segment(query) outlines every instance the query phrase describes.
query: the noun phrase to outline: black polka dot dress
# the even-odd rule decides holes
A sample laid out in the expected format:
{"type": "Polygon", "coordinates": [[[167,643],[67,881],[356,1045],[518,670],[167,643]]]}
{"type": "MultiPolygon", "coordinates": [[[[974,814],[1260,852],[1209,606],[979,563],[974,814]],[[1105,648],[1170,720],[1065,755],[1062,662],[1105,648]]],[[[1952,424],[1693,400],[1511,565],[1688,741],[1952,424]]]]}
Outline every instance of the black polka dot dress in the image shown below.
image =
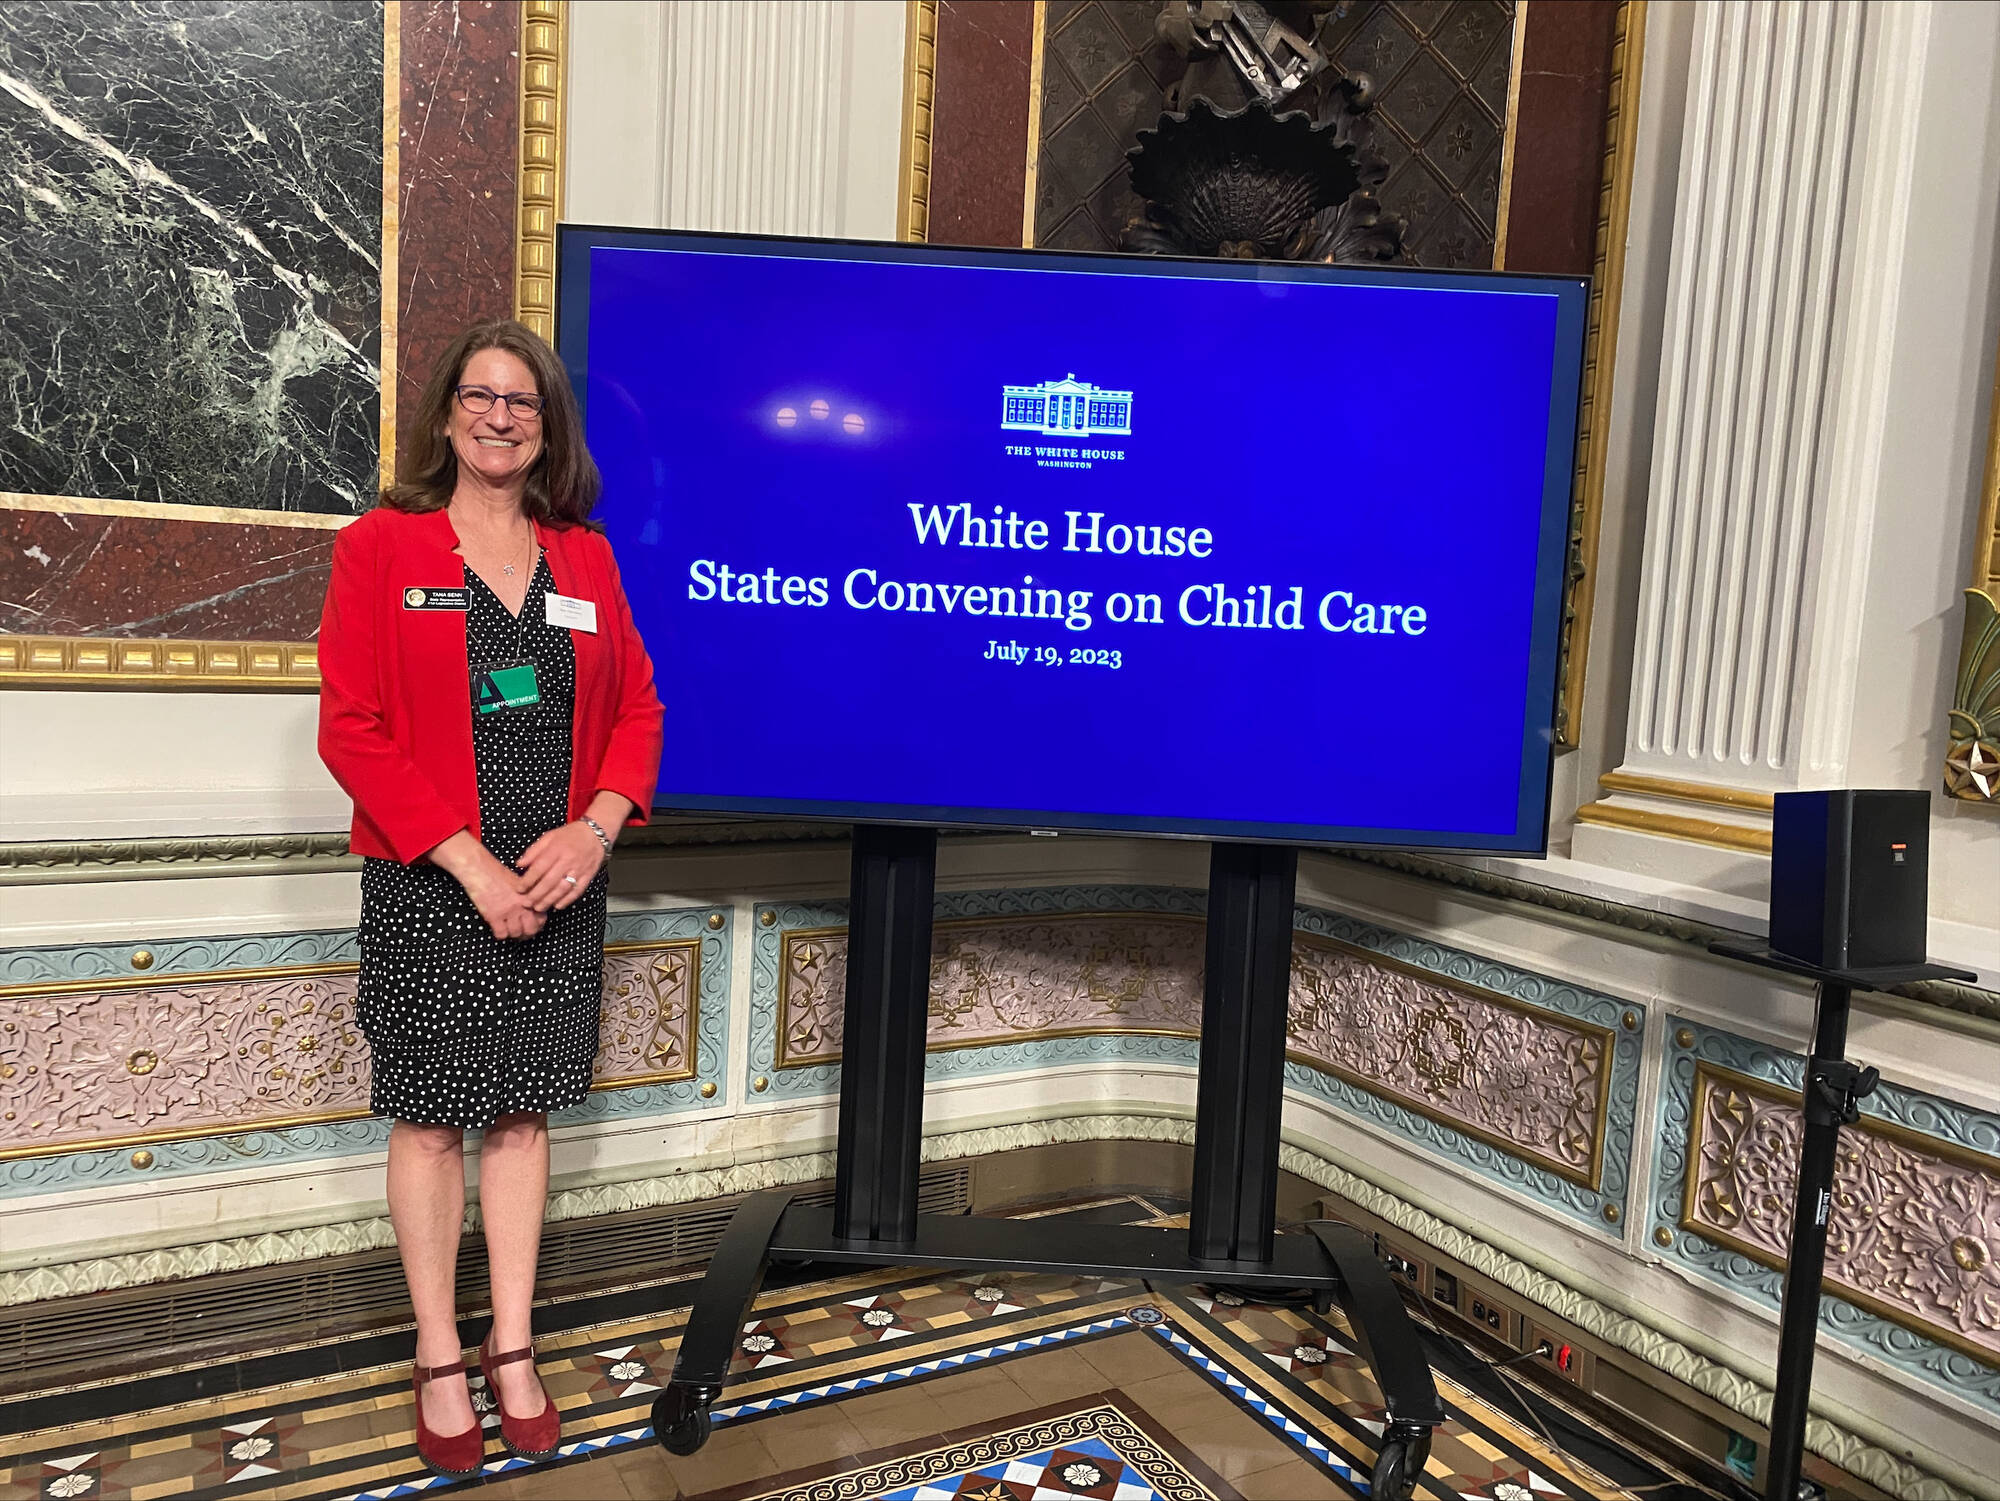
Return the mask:
{"type": "MultiPolygon", "coordinates": [[[[362,876],[358,1018],[372,1052],[372,1108],[379,1114],[419,1123],[481,1129],[507,1113],[557,1111],[579,1102],[589,1089],[598,1041],[608,874],[603,867],[572,906],[549,912],[542,931],[528,939],[496,940],[459,883],[439,866],[369,858],[362,876]]],[[[539,835],[567,821],[576,663],[568,629],[546,623],[544,597],[554,585],[545,560],[539,561],[518,619],[469,567],[464,571],[471,602],[466,622],[469,666],[533,661],[541,700],[535,706],[474,713],[470,672],[467,712],[472,718],[483,844],[503,863],[513,865],[539,835]]]]}

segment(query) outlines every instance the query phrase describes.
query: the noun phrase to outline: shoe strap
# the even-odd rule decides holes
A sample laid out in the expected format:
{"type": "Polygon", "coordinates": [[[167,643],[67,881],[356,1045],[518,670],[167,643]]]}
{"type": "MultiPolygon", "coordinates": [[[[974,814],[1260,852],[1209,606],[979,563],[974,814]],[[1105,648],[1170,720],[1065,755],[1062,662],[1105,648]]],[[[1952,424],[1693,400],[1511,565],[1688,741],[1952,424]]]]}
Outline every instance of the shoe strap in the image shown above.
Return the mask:
{"type": "Polygon", "coordinates": [[[482,1348],[482,1366],[491,1368],[525,1360],[533,1362],[534,1354],[533,1346],[529,1346],[505,1353],[496,1353],[482,1348]]]}
{"type": "Polygon", "coordinates": [[[461,1360],[453,1363],[426,1368],[420,1365],[414,1368],[417,1382],[422,1385],[457,1374],[464,1373],[467,1368],[461,1360]]]}

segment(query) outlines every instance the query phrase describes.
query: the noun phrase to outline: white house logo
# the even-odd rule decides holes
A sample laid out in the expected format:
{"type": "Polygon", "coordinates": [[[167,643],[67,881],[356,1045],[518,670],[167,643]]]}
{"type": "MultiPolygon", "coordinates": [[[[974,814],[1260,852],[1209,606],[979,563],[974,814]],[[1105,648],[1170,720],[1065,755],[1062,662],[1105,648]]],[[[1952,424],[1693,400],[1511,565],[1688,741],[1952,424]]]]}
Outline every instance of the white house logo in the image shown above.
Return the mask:
{"type": "Polygon", "coordinates": [[[1003,429],[1036,432],[1052,436],[1079,437],[1103,434],[1130,435],[1133,392],[1105,390],[1077,380],[1072,372],[1059,381],[1048,381],[1036,386],[1003,386],[1003,429]]]}

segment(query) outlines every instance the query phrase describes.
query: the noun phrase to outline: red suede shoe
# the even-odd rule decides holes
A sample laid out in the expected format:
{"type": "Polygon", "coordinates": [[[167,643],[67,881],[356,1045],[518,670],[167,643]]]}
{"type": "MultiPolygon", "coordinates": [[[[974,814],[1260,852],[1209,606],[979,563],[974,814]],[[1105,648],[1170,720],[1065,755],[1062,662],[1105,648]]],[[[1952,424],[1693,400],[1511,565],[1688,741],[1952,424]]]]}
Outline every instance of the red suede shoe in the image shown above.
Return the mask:
{"type": "Polygon", "coordinates": [[[542,1411],[532,1417],[518,1418],[506,1411],[493,1375],[494,1367],[521,1361],[533,1361],[533,1346],[497,1354],[491,1352],[491,1333],[480,1349],[481,1367],[499,1413],[502,1442],[510,1452],[526,1460],[542,1460],[554,1454],[560,1442],[560,1418],[555,1403],[545,1393],[542,1411]]]}
{"type": "Polygon", "coordinates": [[[422,1389],[428,1382],[465,1372],[463,1361],[434,1367],[414,1366],[413,1391],[416,1408],[417,1452],[424,1463],[435,1473],[451,1479],[464,1479],[479,1473],[484,1461],[484,1433],[476,1414],[473,1426],[464,1432],[452,1435],[438,1435],[428,1427],[423,1416],[422,1389]]]}

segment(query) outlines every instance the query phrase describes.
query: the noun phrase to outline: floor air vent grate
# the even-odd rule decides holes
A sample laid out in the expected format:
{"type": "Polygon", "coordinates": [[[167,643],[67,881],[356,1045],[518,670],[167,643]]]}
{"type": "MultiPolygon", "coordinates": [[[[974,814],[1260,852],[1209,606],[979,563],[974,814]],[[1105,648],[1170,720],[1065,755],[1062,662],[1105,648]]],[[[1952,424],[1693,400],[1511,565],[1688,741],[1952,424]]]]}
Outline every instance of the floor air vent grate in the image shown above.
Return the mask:
{"type": "MultiPolygon", "coordinates": [[[[253,1270],[32,1304],[0,1312],[0,1396],[114,1375],[125,1369],[153,1370],[217,1355],[227,1356],[404,1323],[409,1317],[407,1294],[393,1247],[294,1266],[253,1270]]],[[[727,1199],[551,1224],[545,1229],[540,1268],[543,1295],[566,1295],[633,1282],[696,1266],[712,1253],[740,1199],[727,1199]]],[[[961,1164],[925,1169],[920,1178],[919,1205],[924,1213],[964,1213],[970,1208],[971,1170],[961,1164]]],[[[461,1247],[458,1285],[470,1294],[461,1311],[481,1311],[487,1266],[483,1240],[473,1237],[461,1247]]],[[[798,1203],[831,1204],[831,1183],[800,1190],[798,1203]]]]}

